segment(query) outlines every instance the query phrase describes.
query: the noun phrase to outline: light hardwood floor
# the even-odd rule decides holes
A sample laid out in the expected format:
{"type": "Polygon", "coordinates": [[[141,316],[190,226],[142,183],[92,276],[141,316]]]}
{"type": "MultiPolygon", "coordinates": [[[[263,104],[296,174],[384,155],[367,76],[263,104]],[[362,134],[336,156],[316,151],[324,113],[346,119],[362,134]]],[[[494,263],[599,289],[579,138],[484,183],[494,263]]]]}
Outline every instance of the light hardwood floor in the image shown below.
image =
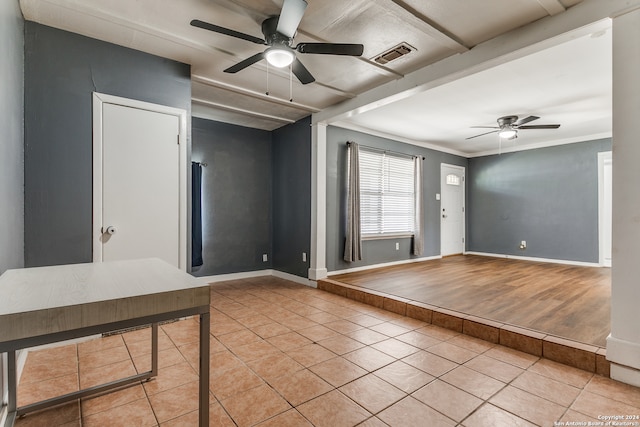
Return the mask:
{"type": "Polygon", "coordinates": [[[332,276],[334,280],[481,317],[554,335],[589,344],[605,347],[610,328],[610,268],[584,267],[467,255],[461,255],[434,260],[332,276]]]}

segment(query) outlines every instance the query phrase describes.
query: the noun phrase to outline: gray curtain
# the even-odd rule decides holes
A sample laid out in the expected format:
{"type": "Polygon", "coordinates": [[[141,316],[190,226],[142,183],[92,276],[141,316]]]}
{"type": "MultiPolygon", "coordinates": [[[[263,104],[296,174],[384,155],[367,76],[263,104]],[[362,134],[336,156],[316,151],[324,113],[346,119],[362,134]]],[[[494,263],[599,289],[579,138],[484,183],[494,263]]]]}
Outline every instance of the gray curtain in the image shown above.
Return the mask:
{"type": "Polygon", "coordinates": [[[345,245],[344,260],[350,262],[362,259],[362,247],[360,223],[360,193],[359,170],[359,144],[351,142],[348,149],[348,187],[346,237],[345,245]]]}
{"type": "Polygon", "coordinates": [[[414,165],[415,205],[414,210],[415,218],[414,222],[415,226],[412,250],[412,254],[419,256],[423,254],[424,246],[424,223],[423,200],[423,160],[422,156],[416,156],[414,159],[414,165]]]}
{"type": "Polygon", "coordinates": [[[203,240],[202,217],[202,165],[197,162],[192,162],[192,267],[198,267],[203,265],[202,246],[203,240]]]}

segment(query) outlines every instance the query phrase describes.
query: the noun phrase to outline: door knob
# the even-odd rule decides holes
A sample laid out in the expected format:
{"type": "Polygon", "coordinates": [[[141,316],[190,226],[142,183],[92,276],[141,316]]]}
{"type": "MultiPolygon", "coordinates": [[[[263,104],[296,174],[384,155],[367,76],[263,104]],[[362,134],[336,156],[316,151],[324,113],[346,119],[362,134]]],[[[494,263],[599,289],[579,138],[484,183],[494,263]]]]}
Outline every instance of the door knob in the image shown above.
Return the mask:
{"type": "Polygon", "coordinates": [[[111,235],[115,234],[117,230],[116,229],[114,226],[108,226],[103,232],[111,235]]]}

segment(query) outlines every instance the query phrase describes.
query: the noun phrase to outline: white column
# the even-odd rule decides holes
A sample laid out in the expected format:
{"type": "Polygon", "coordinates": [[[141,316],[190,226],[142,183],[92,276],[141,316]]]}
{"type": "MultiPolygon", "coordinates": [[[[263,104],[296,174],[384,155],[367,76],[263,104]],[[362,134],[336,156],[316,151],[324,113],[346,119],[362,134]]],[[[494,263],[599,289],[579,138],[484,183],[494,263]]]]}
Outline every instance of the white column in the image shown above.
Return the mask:
{"type": "Polygon", "coordinates": [[[309,279],[316,280],[327,277],[326,260],[326,131],[327,125],[323,123],[314,123],[312,126],[312,162],[311,179],[312,184],[311,193],[311,246],[309,275],[309,279]]]}
{"type": "Polygon", "coordinates": [[[640,155],[640,8],[613,18],[613,219],[611,323],[611,333],[607,340],[607,359],[611,361],[611,378],[640,387],[640,321],[638,317],[640,310],[640,169],[638,165],[640,155]]]}

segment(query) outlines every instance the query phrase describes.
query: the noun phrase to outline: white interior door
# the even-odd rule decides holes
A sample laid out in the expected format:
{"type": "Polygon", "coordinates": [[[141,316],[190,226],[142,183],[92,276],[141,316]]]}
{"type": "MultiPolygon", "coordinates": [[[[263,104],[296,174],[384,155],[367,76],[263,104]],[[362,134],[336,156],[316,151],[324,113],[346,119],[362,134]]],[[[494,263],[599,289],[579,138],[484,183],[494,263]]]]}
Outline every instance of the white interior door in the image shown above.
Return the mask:
{"type": "Polygon", "coordinates": [[[456,254],[460,254],[464,252],[464,231],[465,227],[464,214],[465,174],[465,168],[451,165],[441,164],[441,255],[444,256],[456,254]]]}
{"type": "Polygon", "coordinates": [[[607,267],[611,267],[612,263],[612,193],[613,189],[612,174],[612,152],[599,153],[598,159],[599,169],[599,228],[600,250],[600,264],[607,267]]]}
{"type": "MultiPolygon", "coordinates": [[[[185,268],[186,229],[183,225],[186,216],[180,202],[187,188],[182,188],[184,183],[181,153],[184,149],[180,146],[181,116],[172,112],[151,110],[149,105],[124,105],[112,102],[102,102],[100,114],[100,150],[94,149],[94,261],[104,261],[156,257],[180,268],[185,268]]],[[[154,106],[159,110],[164,110],[162,106],[154,106]]]]}

